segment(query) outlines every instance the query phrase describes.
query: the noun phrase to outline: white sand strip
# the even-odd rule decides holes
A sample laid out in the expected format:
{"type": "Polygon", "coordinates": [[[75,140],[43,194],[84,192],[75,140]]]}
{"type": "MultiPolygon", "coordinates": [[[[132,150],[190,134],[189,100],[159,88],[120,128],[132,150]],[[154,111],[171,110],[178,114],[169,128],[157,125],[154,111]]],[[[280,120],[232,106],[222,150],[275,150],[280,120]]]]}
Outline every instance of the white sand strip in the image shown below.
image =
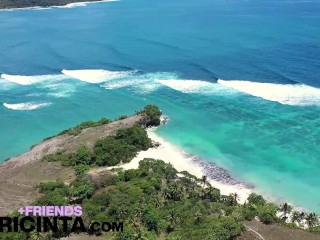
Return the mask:
{"type": "MultiPolygon", "coordinates": [[[[137,169],[141,160],[145,158],[149,158],[158,159],[162,160],[167,163],[171,163],[178,171],[187,171],[191,174],[199,178],[201,178],[204,174],[202,167],[193,162],[192,158],[186,154],[180,149],[166,141],[155,133],[153,128],[147,130],[149,138],[156,142],[160,143],[160,147],[151,148],[146,151],[139,152],[137,156],[129,163],[124,164],[119,166],[126,170],[129,169],[137,169]]],[[[228,195],[232,193],[237,193],[239,197],[239,202],[244,203],[247,198],[252,191],[249,189],[236,185],[228,185],[208,178],[208,180],[213,187],[220,189],[221,193],[225,195],[228,195]]],[[[108,169],[115,168],[112,167],[108,169]]]]}

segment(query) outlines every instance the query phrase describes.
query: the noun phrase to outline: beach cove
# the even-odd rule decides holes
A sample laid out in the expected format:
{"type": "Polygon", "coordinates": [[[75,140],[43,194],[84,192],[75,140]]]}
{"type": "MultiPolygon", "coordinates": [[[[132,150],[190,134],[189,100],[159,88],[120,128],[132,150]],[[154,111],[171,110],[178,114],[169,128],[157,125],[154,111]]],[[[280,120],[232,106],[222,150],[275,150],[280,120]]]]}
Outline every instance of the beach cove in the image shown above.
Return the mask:
{"type": "MultiPolygon", "coordinates": [[[[180,149],[166,141],[155,133],[156,128],[150,128],[147,130],[149,138],[158,145],[145,151],[139,152],[137,156],[128,163],[121,165],[117,166],[125,170],[132,169],[137,169],[140,161],[146,158],[158,159],[162,160],[167,163],[169,163],[180,172],[186,171],[198,178],[207,177],[208,181],[213,187],[218,188],[221,192],[221,194],[228,195],[232,194],[237,193],[239,198],[238,199],[241,204],[245,203],[245,202],[252,191],[252,188],[250,188],[243,183],[237,182],[229,176],[228,176],[227,180],[220,176],[226,171],[222,169],[210,171],[210,167],[208,163],[207,167],[204,161],[197,160],[195,156],[191,156],[184,152],[180,149]],[[214,179],[219,179],[220,177],[220,181],[214,179]]],[[[111,170],[114,167],[108,167],[107,169],[111,170]]],[[[105,169],[100,169],[101,172],[105,169]]]]}

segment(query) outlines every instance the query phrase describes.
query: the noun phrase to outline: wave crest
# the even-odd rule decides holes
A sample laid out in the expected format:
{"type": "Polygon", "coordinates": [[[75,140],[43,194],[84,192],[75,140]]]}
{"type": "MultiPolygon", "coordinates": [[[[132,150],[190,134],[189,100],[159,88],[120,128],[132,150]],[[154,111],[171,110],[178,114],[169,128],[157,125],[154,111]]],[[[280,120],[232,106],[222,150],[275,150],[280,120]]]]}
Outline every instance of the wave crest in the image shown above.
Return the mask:
{"type": "Polygon", "coordinates": [[[16,110],[25,111],[34,110],[40,108],[46,107],[51,105],[53,103],[46,103],[48,102],[43,103],[27,102],[25,103],[21,103],[13,104],[3,103],[3,106],[9,109],[16,110]]]}
{"type": "Polygon", "coordinates": [[[134,72],[130,71],[111,71],[100,69],[87,69],[83,70],[62,70],[62,73],[67,76],[71,77],[75,79],[90,83],[100,83],[108,81],[113,79],[125,77],[132,74],[134,72]]]}
{"type": "Polygon", "coordinates": [[[235,91],[233,91],[222,86],[218,84],[205,81],[197,80],[178,80],[174,79],[170,80],[166,79],[168,80],[156,80],[156,82],[180,92],[187,93],[208,94],[222,94],[235,93],[235,91]]]}
{"type": "Polygon", "coordinates": [[[305,85],[301,84],[285,84],[265,83],[237,80],[232,80],[228,81],[219,79],[218,83],[222,85],[253,96],[262,98],[266,100],[277,102],[288,105],[303,106],[320,105],[320,89],[305,85]]]}
{"type": "Polygon", "coordinates": [[[58,8],[67,8],[80,7],[87,6],[87,4],[97,3],[108,2],[116,2],[119,0],[102,0],[100,1],[92,1],[78,2],[66,4],[65,6],[58,6],[58,8]]]}
{"type": "Polygon", "coordinates": [[[135,91],[139,92],[140,93],[149,93],[155,91],[160,87],[163,86],[156,81],[158,79],[163,79],[172,78],[176,77],[176,75],[171,73],[163,72],[157,72],[155,73],[149,73],[138,75],[140,74],[133,74],[125,78],[117,79],[110,81],[107,82],[102,85],[105,89],[109,89],[109,90],[113,89],[124,88],[131,88],[135,91]]]}
{"type": "Polygon", "coordinates": [[[102,82],[101,86],[108,90],[122,88],[129,88],[134,91],[142,93],[147,93],[155,91],[164,86],[188,94],[221,95],[226,95],[247,94],[270,101],[278,102],[282,104],[298,106],[303,106],[320,105],[320,89],[302,84],[286,84],[266,83],[238,80],[219,80],[215,83],[199,80],[190,80],[180,79],[176,74],[164,72],[148,73],[143,73],[136,71],[112,71],[101,69],[84,69],[82,70],[62,70],[62,74],[52,75],[27,76],[3,74],[0,77],[0,90],[7,90],[17,85],[25,85],[38,84],[43,89],[49,92],[48,95],[55,97],[66,97],[76,91],[76,86],[83,84],[82,82],[97,84],[102,82]],[[69,80],[74,79],[79,81],[66,82],[61,80],[69,80]]]}
{"type": "Polygon", "coordinates": [[[161,84],[173,89],[179,91],[186,93],[196,93],[210,91],[214,85],[214,84],[208,82],[197,80],[175,80],[171,79],[173,80],[157,80],[155,81],[161,84]]]}

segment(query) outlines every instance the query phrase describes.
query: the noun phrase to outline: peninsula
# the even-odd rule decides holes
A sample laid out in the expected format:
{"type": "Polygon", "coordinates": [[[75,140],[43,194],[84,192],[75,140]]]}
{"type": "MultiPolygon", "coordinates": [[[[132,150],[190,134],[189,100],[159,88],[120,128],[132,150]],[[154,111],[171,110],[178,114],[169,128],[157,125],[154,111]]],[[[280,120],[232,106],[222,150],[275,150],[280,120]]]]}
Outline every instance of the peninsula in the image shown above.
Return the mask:
{"type": "MultiPolygon", "coordinates": [[[[240,204],[241,194],[225,192],[224,186],[218,185],[207,176],[201,176],[201,172],[194,171],[184,162],[189,160],[181,158],[163,139],[156,137],[154,132],[147,128],[161,125],[161,112],[157,106],[149,105],[132,116],[122,116],[114,120],[103,118],[98,121],[87,121],[47,139],[31,148],[29,152],[8,160],[0,166],[0,215],[18,216],[17,209],[25,205],[48,206],[82,205],[83,211],[82,218],[87,226],[93,221],[106,221],[110,220],[123,222],[125,227],[123,233],[108,232],[84,233],[80,235],[62,231],[42,233],[41,239],[88,239],[88,234],[97,239],[113,239],[117,240],[134,239],[183,239],[252,240],[256,239],[299,240],[319,240],[318,218],[313,214],[294,212],[289,204],[278,205],[268,202],[260,195],[251,192],[240,204]],[[297,223],[305,223],[308,231],[298,228],[297,223]]],[[[0,239],[38,239],[40,233],[33,232],[29,234],[21,233],[1,233],[0,239]]]]}

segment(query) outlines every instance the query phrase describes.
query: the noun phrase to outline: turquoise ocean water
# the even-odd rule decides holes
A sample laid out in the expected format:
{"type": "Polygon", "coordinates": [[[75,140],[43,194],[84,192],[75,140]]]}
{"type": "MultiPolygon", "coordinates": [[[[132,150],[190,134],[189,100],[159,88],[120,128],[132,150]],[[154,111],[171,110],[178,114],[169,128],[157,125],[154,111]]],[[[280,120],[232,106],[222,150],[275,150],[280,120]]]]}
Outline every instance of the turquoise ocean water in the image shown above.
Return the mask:
{"type": "Polygon", "coordinates": [[[123,0],[116,2],[90,4],[84,7],[7,11],[0,11],[0,161],[28,150],[30,146],[51,135],[85,120],[95,120],[104,116],[112,118],[124,114],[129,114],[149,103],[157,103],[170,119],[170,123],[158,129],[160,135],[190,153],[226,169],[236,178],[254,185],[259,192],[309,209],[320,213],[320,57],[320,3],[316,0],[305,1],[253,0],[242,1],[234,0],[123,0]]]}

